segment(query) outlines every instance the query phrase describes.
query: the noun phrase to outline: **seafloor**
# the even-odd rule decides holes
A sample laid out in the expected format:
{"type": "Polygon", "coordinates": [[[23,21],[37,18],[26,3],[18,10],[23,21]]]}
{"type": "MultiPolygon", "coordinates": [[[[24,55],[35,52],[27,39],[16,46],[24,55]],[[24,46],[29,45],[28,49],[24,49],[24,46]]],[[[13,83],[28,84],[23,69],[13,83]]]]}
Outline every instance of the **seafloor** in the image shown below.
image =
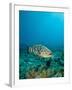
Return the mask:
{"type": "Polygon", "coordinates": [[[48,58],[42,58],[34,55],[27,52],[28,51],[24,49],[20,49],[19,60],[19,79],[25,79],[40,78],[47,78],[60,77],[64,77],[64,51],[55,51],[57,50],[53,51],[52,57],[48,58]]]}

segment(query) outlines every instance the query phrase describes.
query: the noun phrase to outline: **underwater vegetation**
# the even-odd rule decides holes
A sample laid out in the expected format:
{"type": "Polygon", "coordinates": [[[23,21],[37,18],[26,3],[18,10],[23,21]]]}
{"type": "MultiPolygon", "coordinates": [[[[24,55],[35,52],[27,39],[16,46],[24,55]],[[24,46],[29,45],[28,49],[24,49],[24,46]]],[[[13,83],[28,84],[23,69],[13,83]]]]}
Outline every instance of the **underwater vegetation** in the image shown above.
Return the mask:
{"type": "MultiPolygon", "coordinates": [[[[45,48],[39,48],[38,46],[34,48],[36,49],[32,48],[35,49],[32,51],[34,52],[34,50],[38,53],[38,54],[31,53],[29,50],[28,52],[29,48],[28,46],[24,48],[20,48],[19,53],[20,51],[19,58],[19,79],[25,79],[40,78],[45,78],[60,77],[64,77],[64,51],[57,51],[59,50],[55,51],[52,51],[51,56],[47,58],[48,57],[42,57],[38,55],[40,51],[40,49],[42,54],[42,51],[46,50],[47,51],[47,48],[43,47],[45,48]],[[36,51],[39,50],[39,52],[36,51]]],[[[51,51],[48,49],[48,50],[50,53],[51,51]]],[[[48,52],[47,55],[49,55],[48,52]]]]}

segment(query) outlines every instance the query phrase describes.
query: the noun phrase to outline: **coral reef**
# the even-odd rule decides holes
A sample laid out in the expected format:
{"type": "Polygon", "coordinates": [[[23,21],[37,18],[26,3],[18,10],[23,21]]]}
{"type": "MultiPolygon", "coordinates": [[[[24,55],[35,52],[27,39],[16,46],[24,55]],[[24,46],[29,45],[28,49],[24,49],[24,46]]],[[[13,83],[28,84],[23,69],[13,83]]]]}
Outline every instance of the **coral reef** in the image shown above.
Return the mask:
{"type": "Polygon", "coordinates": [[[35,55],[31,54],[25,51],[28,49],[24,50],[24,48],[22,52],[22,50],[20,51],[19,62],[19,79],[25,79],[40,78],[45,78],[60,77],[64,77],[64,52],[62,51],[57,51],[53,52],[53,57],[49,58],[45,58],[39,57],[35,55]]]}

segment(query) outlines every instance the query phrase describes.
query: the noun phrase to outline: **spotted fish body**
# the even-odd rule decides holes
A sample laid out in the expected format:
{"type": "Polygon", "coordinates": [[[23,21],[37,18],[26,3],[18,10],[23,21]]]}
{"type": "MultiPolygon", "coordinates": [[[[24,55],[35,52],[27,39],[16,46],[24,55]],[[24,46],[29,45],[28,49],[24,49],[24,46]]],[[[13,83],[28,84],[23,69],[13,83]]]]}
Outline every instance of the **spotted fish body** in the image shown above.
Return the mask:
{"type": "Polygon", "coordinates": [[[38,45],[35,45],[31,47],[29,47],[29,52],[39,56],[45,58],[51,57],[52,55],[51,49],[50,51],[46,46],[40,44],[36,44],[38,45]]]}

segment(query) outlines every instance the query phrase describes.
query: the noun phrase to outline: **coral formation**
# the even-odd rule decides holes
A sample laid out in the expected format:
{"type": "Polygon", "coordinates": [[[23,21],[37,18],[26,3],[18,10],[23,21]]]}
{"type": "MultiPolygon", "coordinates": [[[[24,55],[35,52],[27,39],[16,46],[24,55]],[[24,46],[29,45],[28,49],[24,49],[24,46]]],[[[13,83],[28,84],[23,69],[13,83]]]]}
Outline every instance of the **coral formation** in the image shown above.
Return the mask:
{"type": "Polygon", "coordinates": [[[25,51],[23,48],[23,52],[21,49],[20,53],[21,51],[19,58],[19,79],[25,79],[40,78],[45,78],[60,77],[64,77],[64,52],[62,51],[57,51],[53,52],[53,57],[47,58],[43,58],[38,56],[31,53],[26,52],[27,48],[25,51]]]}

